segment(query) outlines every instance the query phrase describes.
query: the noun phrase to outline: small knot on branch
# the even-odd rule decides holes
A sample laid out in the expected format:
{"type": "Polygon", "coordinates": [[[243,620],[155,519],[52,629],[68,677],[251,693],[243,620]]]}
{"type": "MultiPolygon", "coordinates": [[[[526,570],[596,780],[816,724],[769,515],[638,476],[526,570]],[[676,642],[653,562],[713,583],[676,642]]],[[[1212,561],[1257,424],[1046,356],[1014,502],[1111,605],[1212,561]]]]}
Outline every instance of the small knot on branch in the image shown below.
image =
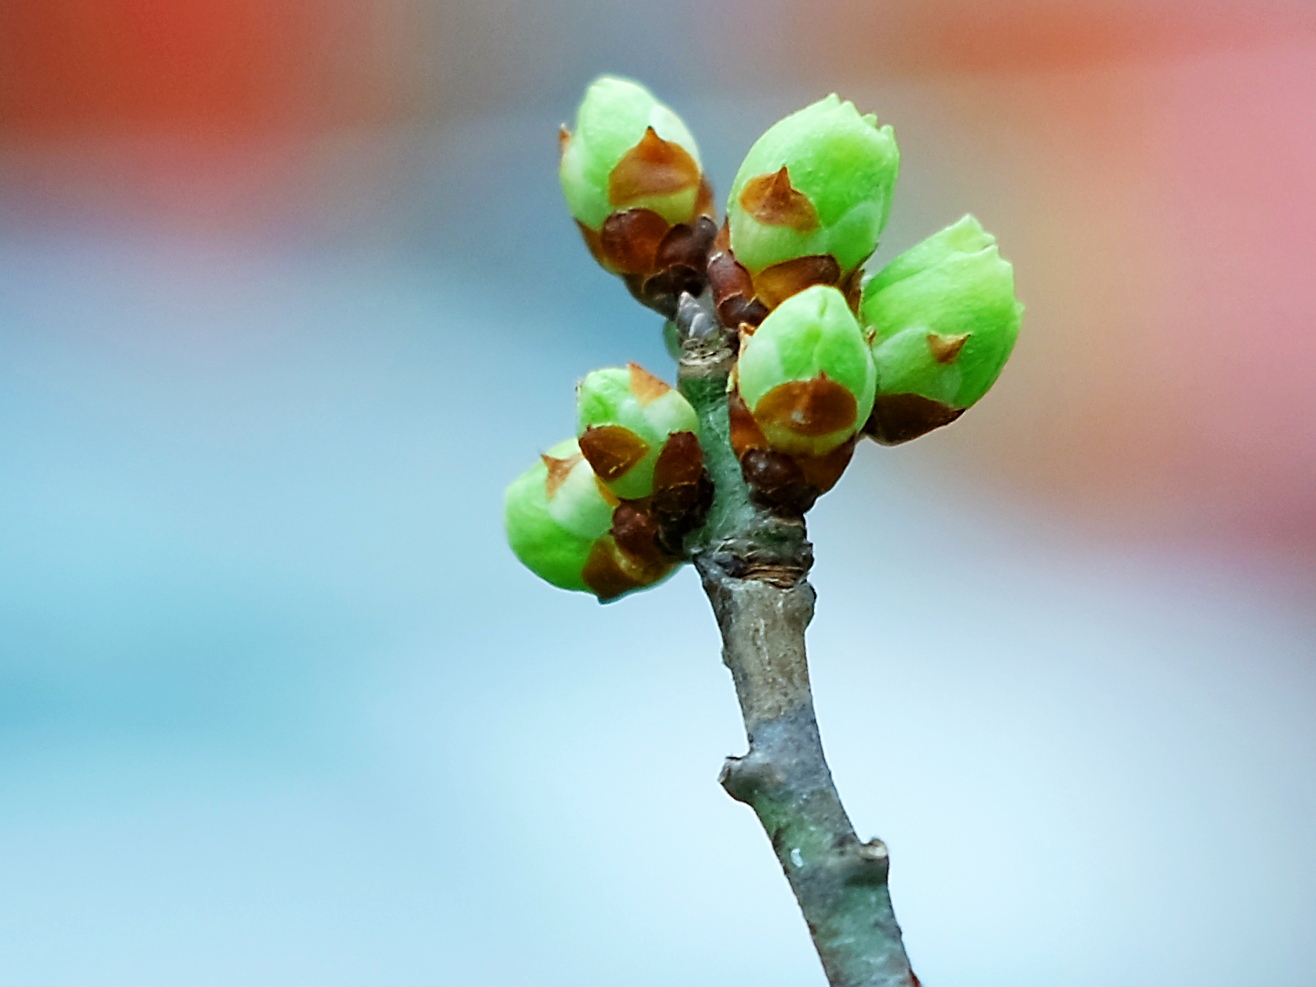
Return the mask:
{"type": "Polygon", "coordinates": [[[837,864],[844,872],[844,880],[850,884],[882,885],[888,881],[890,865],[888,848],[882,840],[875,838],[864,843],[854,842],[840,847],[836,858],[837,864]]]}
{"type": "Polygon", "coordinates": [[[743,757],[729,757],[725,760],[718,779],[723,788],[735,800],[752,805],[754,797],[766,788],[781,786],[783,780],[775,767],[757,752],[752,751],[743,757]]]}

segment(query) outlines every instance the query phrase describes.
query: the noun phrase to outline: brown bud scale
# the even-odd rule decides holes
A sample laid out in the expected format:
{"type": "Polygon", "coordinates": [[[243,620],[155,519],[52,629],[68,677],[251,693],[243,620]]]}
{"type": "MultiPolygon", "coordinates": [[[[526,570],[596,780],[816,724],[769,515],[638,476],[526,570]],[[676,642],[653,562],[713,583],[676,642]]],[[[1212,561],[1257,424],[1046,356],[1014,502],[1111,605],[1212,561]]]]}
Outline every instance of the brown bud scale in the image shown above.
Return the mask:
{"type": "Polygon", "coordinates": [[[648,127],[639,143],[627,152],[609,174],[609,201],[613,206],[624,208],[649,197],[674,194],[694,188],[700,184],[702,176],[699,166],[688,152],[678,144],[661,139],[652,127],[648,127]]]}
{"type": "Polygon", "coordinates": [[[613,515],[610,532],[617,546],[631,556],[653,565],[660,565],[668,561],[658,544],[659,524],[652,514],[635,502],[622,502],[613,515]]]}
{"type": "Polygon", "coordinates": [[[606,535],[595,543],[582,570],[582,581],[604,602],[615,599],[627,592],[647,585],[657,579],[644,580],[641,575],[642,571],[632,564],[610,535],[606,535]]]}
{"type": "Polygon", "coordinates": [[[599,235],[603,266],[614,273],[647,275],[654,272],[659,246],[672,227],[660,214],[648,209],[631,209],[611,214],[605,221],[599,235]]]}
{"type": "Polygon", "coordinates": [[[947,364],[955,360],[972,334],[967,333],[950,336],[945,336],[935,333],[927,333],[926,340],[930,353],[939,364],[947,364]]]}
{"type": "Polygon", "coordinates": [[[752,278],[754,288],[759,299],[770,309],[775,308],[788,298],[809,287],[816,285],[837,285],[841,280],[841,273],[838,262],[830,255],[810,255],[796,258],[768,267],[752,278]]]}
{"type": "Polygon", "coordinates": [[[588,426],[578,441],[581,452],[599,478],[606,482],[614,482],[622,477],[646,456],[650,448],[649,444],[629,429],[618,425],[588,426]]]}
{"type": "Polygon", "coordinates": [[[757,176],[746,183],[739,198],[740,205],[756,220],[766,225],[787,226],[801,233],[809,233],[818,228],[820,224],[816,209],[807,196],[795,189],[791,183],[787,166],[783,166],[776,174],[757,176]]]}
{"type": "Polygon", "coordinates": [[[562,458],[553,457],[542,453],[541,458],[547,468],[546,485],[546,494],[549,501],[554,497],[574,467],[580,462],[582,457],[578,454],[562,458]]]}
{"type": "Polygon", "coordinates": [[[672,389],[667,383],[631,361],[628,366],[630,389],[641,406],[646,405],[668,393],[672,389]]]}
{"type": "Polygon", "coordinates": [[[812,507],[821,492],[809,483],[794,457],[776,451],[763,449],[750,449],[741,460],[743,474],[750,487],[753,499],[759,504],[777,512],[802,515],[812,507]]]}
{"type": "Polygon", "coordinates": [[[654,489],[661,490],[676,485],[696,482],[703,473],[703,458],[702,449],[694,433],[686,431],[671,433],[659,454],[654,471],[654,489]]]}
{"type": "Polygon", "coordinates": [[[761,398],[753,410],[754,419],[761,425],[770,423],[801,436],[814,437],[823,436],[854,426],[857,413],[857,401],[849,390],[820,373],[818,377],[805,381],[790,381],[773,388],[761,398]]]}
{"type": "Polygon", "coordinates": [[[952,407],[916,394],[897,394],[893,395],[880,395],[876,398],[872,415],[863,428],[864,433],[883,445],[896,445],[919,437],[928,432],[953,422],[966,410],[952,407]]]}
{"type": "Polygon", "coordinates": [[[803,476],[806,483],[820,494],[825,493],[834,487],[851,461],[857,441],[857,437],[849,440],[830,452],[821,456],[797,456],[793,457],[803,476]]]}
{"type": "Polygon", "coordinates": [[[768,449],[769,443],[737,390],[728,396],[730,428],[730,441],[734,452],[739,460],[751,449],[768,449]]]}
{"type": "Polygon", "coordinates": [[[755,297],[754,283],[747,270],[737,262],[729,246],[729,227],[724,223],[713,242],[707,265],[707,275],[720,321],[727,326],[737,326],[743,323],[752,326],[758,326],[768,313],[768,308],[755,297]]]}

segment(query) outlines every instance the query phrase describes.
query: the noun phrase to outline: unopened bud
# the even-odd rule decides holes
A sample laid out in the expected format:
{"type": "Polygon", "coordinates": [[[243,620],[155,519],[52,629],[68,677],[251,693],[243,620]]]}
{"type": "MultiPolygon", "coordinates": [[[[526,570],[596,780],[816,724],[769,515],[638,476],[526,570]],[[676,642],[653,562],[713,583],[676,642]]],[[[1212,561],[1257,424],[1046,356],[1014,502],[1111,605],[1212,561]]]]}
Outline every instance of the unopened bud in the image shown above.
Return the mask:
{"type": "Polygon", "coordinates": [[[1019,329],[1023,307],[1015,298],[1012,266],[999,256],[995,240],[972,216],[967,216],[902,254],[863,286],[860,317],[873,334],[873,355],[879,377],[873,416],[864,431],[885,444],[899,444],[954,420],[989,390],[1009,357],[1019,329]]]}
{"type": "Polygon", "coordinates": [[[672,437],[680,433],[697,433],[697,416],[689,403],[678,391],[632,362],[627,368],[607,368],[590,372],[578,386],[578,432],[581,451],[598,476],[619,498],[632,499],[648,497],[654,492],[655,467],[672,437]]]}
{"type": "Polygon", "coordinates": [[[509,544],[521,562],[547,582],[564,589],[590,592],[605,602],[660,582],[674,570],[677,561],[664,553],[658,544],[659,525],[644,510],[623,503],[600,484],[573,439],[553,447],[541,457],[541,461],[512,483],[505,495],[504,517],[509,544]]]}
{"type": "Polygon", "coordinates": [[[575,439],[554,446],[530,469],[511,484],[505,495],[504,514],[507,537],[513,551],[528,568],[553,585],[570,590],[589,590],[581,574],[595,542],[609,530],[616,499],[598,484],[591,469],[580,453],[575,439]]]}
{"type": "Polygon", "coordinates": [[[705,180],[696,143],[681,119],[637,82],[605,75],[590,85],[578,109],[575,132],[561,130],[559,175],[566,202],[596,260],[609,271],[621,275],[636,298],[670,316],[682,291],[697,295],[703,288],[707,250],[714,234],[712,191],[705,180]]]}
{"type": "Polygon", "coordinates": [[[760,326],[742,342],[737,371],[739,393],[771,449],[792,455],[823,456],[852,438],[868,418],[872,407],[876,376],[868,344],[843,295],[836,288],[818,285],[792,296],[767,316],[760,326]]]}
{"type": "MultiPolygon", "coordinates": [[[[843,285],[874,250],[887,219],[899,167],[899,152],[891,126],[878,126],[875,115],[860,115],[854,105],[833,94],[773,124],[752,147],[735,178],[728,203],[727,246],[732,257],[752,283],[755,299],[768,310],[812,284],[843,285]]],[[[709,270],[716,293],[726,297],[736,273],[721,259],[721,269],[709,270]]]]}

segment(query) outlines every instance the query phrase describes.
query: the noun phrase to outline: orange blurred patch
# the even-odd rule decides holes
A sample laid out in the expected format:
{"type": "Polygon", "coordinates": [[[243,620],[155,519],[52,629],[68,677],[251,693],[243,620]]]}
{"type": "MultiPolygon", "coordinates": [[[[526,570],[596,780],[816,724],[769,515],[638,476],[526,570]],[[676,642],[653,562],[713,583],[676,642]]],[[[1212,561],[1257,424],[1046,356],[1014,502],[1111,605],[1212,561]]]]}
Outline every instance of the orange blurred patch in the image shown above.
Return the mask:
{"type": "Polygon", "coordinates": [[[791,61],[801,74],[835,83],[839,72],[846,79],[916,73],[1008,72],[1089,66],[1133,59],[1156,58],[1223,46],[1231,47],[1316,29],[1316,8],[1298,3],[1204,2],[1177,0],[903,0],[878,4],[853,0],[829,3],[827,17],[819,17],[813,5],[800,2],[790,5],[790,24],[783,36],[791,38],[791,61]]]}

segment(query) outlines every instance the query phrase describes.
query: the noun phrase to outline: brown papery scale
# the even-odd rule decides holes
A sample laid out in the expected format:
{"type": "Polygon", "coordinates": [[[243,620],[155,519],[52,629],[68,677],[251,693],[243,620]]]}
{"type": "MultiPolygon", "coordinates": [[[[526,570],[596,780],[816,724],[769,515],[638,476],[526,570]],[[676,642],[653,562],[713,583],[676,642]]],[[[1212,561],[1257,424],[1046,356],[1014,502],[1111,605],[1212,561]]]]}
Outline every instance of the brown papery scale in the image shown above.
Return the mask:
{"type": "Polygon", "coordinates": [[[872,413],[862,432],[883,445],[896,445],[919,437],[935,429],[954,422],[964,411],[916,394],[898,394],[894,395],[879,395],[875,401],[872,413]]]}
{"type": "Polygon", "coordinates": [[[932,357],[940,364],[947,364],[952,362],[956,359],[971,335],[967,333],[949,336],[942,335],[935,333],[927,333],[926,342],[932,357]]]}
{"type": "Polygon", "coordinates": [[[649,372],[635,362],[629,362],[627,367],[631,392],[643,407],[669,393],[672,389],[665,381],[649,372]]]}
{"type": "Polygon", "coordinates": [[[691,155],[678,144],[660,138],[650,126],[638,144],[624,155],[609,175],[608,201],[614,206],[623,208],[650,197],[676,194],[697,187],[702,179],[699,166],[691,155]]]}
{"type": "Polygon", "coordinates": [[[651,585],[663,577],[671,569],[671,563],[665,560],[649,560],[631,555],[617,543],[612,534],[607,534],[596,541],[582,570],[582,580],[602,602],[608,602],[632,590],[651,585]]]}
{"type": "Polygon", "coordinates": [[[686,292],[695,298],[703,292],[706,282],[707,255],[716,232],[716,226],[711,218],[701,215],[692,225],[682,224],[672,227],[659,244],[653,262],[653,273],[624,275],[623,279],[634,297],[643,304],[669,318],[674,317],[680,296],[686,292]]]}
{"type": "Polygon", "coordinates": [[[547,499],[552,500],[575,466],[580,463],[582,458],[580,454],[574,454],[570,457],[558,458],[542,453],[541,458],[547,469],[546,480],[546,491],[547,499]]]}
{"type": "Polygon", "coordinates": [[[721,322],[724,326],[738,326],[743,324],[756,327],[765,319],[770,309],[757,299],[753,280],[747,270],[737,262],[730,248],[728,226],[724,223],[713,241],[707,264],[708,281],[713,293],[713,302],[721,322]]]}
{"type": "Polygon", "coordinates": [[[636,578],[621,561],[621,551],[611,536],[607,535],[597,541],[593,547],[582,570],[582,580],[602,602],[607,602],[646,584],[636,578]]]}
{"type": "Polygon", "coordinates": [[[850,462],[856,443],[853,438],[823,456],[792,455],[773,450],[739,394],[734,392],[728,399],[731,447],[741,463],[742,471],[755,501],[778,512],[802,514],[811,508],[817,497],[834,487],[850,462]]]}
{"type": "Polygon", "coordinates": [[[650,499],[651,511],[661,527],[660,543],[670,554],[678,556],[683,553],[683,541],[686,534],[702,526],[712,505],[714,487],[703,466],[703,453],[696,436],[690,432],[677,432],[670,436],[656,462],[654,476],[654,492],[650,499]]]}
{"type": "Polygon", "coordinates": [[[582,454],[597,475],[606,482],[614,482],[622,477],[648,454],[649,444],[629,429],[618,425],[588,426],[578,441],[582,454]]]}
{"type": "Polygon", "coordinates": [[[672,229],[670,225],[659,213],[649,209],[640,208],[613,213],[604,222],[599,237],[604,266],[616,273],[627,275],[649,275],[655,272],[659,248],[672,229]]]}
{"type": "Polygon", "coordinates": [[[753,410],[755,419],[760,423],[770,422],[781,428],[802,436],[817,437],[854,427],[858,409],[855,397],[848,389],[820,373],[818,377],[805,381],[790,381],[775,387],[762,397],[753,410]]]}
{"type": "Polygon", "coordinates": [[[740,204],[751,217],[765,225],[786,226],[800,233],[808,233],[818,229],[820,223],[815,207],[807,196],[795,189],[791,183],[787,167],[783,166],[777,173],[759,176],[748,181],[743,188],[739,200],[740,204]]]}
{"type": "Polygon", "coordinates": [[[754,501],[775,512],[790,515],[802,515],[812,508],[821,492],[810,484],[793,457],[773,450],[750,449],[741,460],[742,471],[754,501]]]}
{"type": "Polygon", "coordinates": [[[623,501],[614,512],[610,532],[618,547],[635,558],[653,564],[660,564],[665,561],[665,554],[659,547],[658,539],[660,528],[656,518],[639,503],[623,501]]]}
{"type": "Polygon", "coordinates": [[[837,285],[841,279],[839,264],[832,255],[811,255],[797,258],[768,267],[751,278],[758,298],[771,310],[788,298],[813,285],[837,285]]]}

